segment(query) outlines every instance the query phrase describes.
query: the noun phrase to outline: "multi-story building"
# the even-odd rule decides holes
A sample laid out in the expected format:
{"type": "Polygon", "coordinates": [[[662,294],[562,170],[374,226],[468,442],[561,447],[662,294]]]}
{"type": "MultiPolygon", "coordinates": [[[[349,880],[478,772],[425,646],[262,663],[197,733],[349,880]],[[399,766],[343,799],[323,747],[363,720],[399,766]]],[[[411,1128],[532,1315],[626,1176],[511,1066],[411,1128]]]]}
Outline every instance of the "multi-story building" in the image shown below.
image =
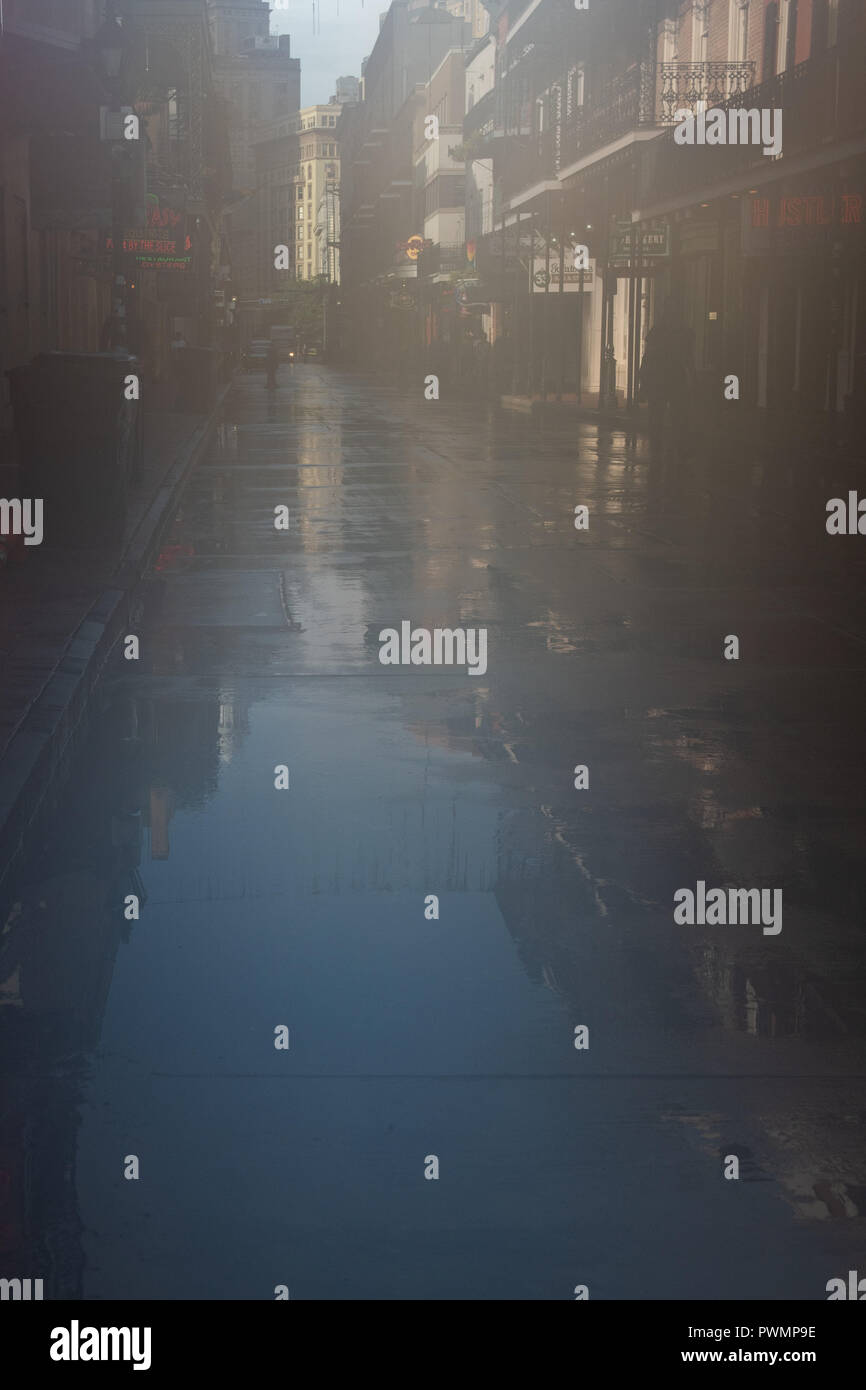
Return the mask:
{"type": "Polygon", "coordinates": [[[863,58],[866,51],[866,8],[861,0],[735,0],[727,7],[715,4],[669,4],[657,55],[663,76],[703,52],[715,85],[709,94],[692,89],[680,105],[694,111],[702,104],[728,111],[781,112],[780,149],[768,157],[761,143],[726,144],[713,148],[677,144],[672,131],[648,148],[632,216],[643,225],[667,227],[671,255],[661,288],[679,295],[695,340],[696,364],[709,392],[719,395],[725,375],[738,376],[742,401],[792,420],[853,412],[866,417],[866,87],[863,82],[863,58]],[[737,61],[749,66],[746,90],[725,90],[718,78],[737,61]]]}
{"type": "Polygon", "coordinates": [[[448,51],[464,49],[471,40],[466,19],[450,15],[444,5],[428,5],[425,0],[394,0],[382,21],[375,46],[362,66],[363,100],[346,108],[337,133],[341,152],[341,282],[345,320],[344,347],[360,360],[368,361],[377,354],[395,362],[404,359],[407,348],[416,341],[418,332],[417,268],[412,237],[423,237],[423,228],[416,223],[414,148],[415,117],[426,112],[426,87],[448,51]]]}
{"type": "Polygon", "coordinates": [[[111,8],[102,0],[5,0],[0,11],[0,432],[12,428],[6,372],[43,351],[99,352],[112,344],[113,235],[117,224],[124,234],[126,344],[144,358],[147,371],[157,378],[168,361],[173,319],[184,319],[189,343],[211,344],[215,284],[223,258],[221,214],[229,176],[223,112],[214,85],[206,0],[120,0],[111,8]],[[102,27],[113,13],[123,18],[121,70],[113,80],[101,69],[99,55],[102,27]],[[136,112],[141,136],[119,152],[106,115],[117,105],[136,112]]]}
{"type": "Polygon", "coordinates": [[[488,15],[481,0],[444,0],[444,7],[452,17],[465,19],[469,25],[470,39],[474,41],[484,35],[488,29],[488,15]]]}
{"type": "Polygon", "coordinates": [[[340,214],[339,183],[336,179],[333,183],[326,180],[324,192],[317,209],[315,233],[318,243],[318,273],[326,279],[328,284],[340,284],[339,244],[340,238],[340,214]]]}
{"type": "Polygon", "coordinates": [[[288,35],[272,36],[269,31],[270,8],[266,0],[208,0],[214,45],[216,81],[227,104],[233,182],[236,190],[244,195],[229,218],[233,284],[241,301],[259,297],[263,269],[260,258],[255,148],[273,124],[297,113],[300,102],[300,60],[291,56],[291,41],[288,35]]]}
{"type": "Polygon", "coordinates": [[[336,78],[335,94],[332,100],[340,105],[355,103],[360,100],[360,82],[358,78],[350,75],[336,78]]]}
{"type": "Polygon", "coordinates": [[[86,47],[103,16],[99,3],[62,3],[58,0],[5,0],[0,9],[0,452],[5,452],[3,437],[13,427],[7,372],[46,349],[98,350],[101,327],[110,310],[109,274],[99,264],[97,223],[93,209],[109,206],[109,178],[99,141],[99,106],[109,98],[86,47]]]}
{"type": "Polygon", "coordinates": [[[329,263],[335,266],[334,280],[339,280],[339,264],[338,247],[326,245],[339,239],[325,234],[328,217],[333,222],[333,212],[328,213],[340,186],[340,164],[337,131],[341,108],[336,102],[303,108],[297,116],[298,176],[295,214],[296,276],[300,279],[311,279],[328,272],[329,263]],[[320,207],[323,211],[324,222],[319,219],[320,207]],[[334,252],[329,261],[328,252],[334,252]]]}
{"type": "MultiPolygon", "coordinates": [[[[288,270],[289,278],[295,278],[299,243],[296,239],[296,229],[299,177],[297,115],[260,126],[259,136],[254,147],[256,164],[255,181],[257,192],[255,203],[255,222],[257,234],[257,299],[265,298],[272,301],[285,293],[287,270],[276,269],[276,247],[288,246],[290,260],[288,270]]],[[[250,319],[250,333],[244,336],[262,336],[252,331],[261,315],[257,313],[250,319]]],[[[303,260],[303,242],[300,242],[301,256],[303,260]]]]}
{"type": "Polygon", "coordinates": [[[224,203],[231,183],[225,109],[215,79],[207,0],[125,0],[125,29],[138,56],[129,64],[130,98],[141,119],[148,199],[143,254],[134,255],[126,278],[137,286],[130,314],[139,323],[143,344],[158,376],[169,371],[172,327],[181,328],[189,345],[213,346],[218,316],[215,291],[224,295],[229,269],[223,222],[224,203]],[[157,239],[167,244],[164,254],[156,250],[157,239]]]}
{"type": "Polygon", "coordinates": [[[478,234],[477,265],[482,287],[512,337],[515,389],[527,393],[577,391],[588,401],[635,403],[646,330],[670,295],[682,304],[700,383],[718,396],[724,375],[737,374],[743,400],[789,415],[805,410],[838,412],[866,399],[863,184],[866,123],[866,91],[861,76],[866,10],[861,0],[615,0],[581,10],[557,0],[487,0],[495,49],[495,93],[467,105],[463,141],[469,169],[467,235],[478,234]],[[768,156],[759,142],[693,146],[674,137],[683,114],[722,111],[782,112],[782,144],[768,156]],[[475,165],[493,169],[493,208],[487,224],[479,205],[475,165]],[[586,246],[589,270],[577,274],[574,246],[586,246]]]}
{"type": "Polygon", "coordinates": [[[453,325],[454,313],[453,276],[466,268],[465,212],[466,208],[465,169],[462,149],[465,90],[465,61],[463,47],[447,52],[423,89],[423,100],[416,106],[414,135],[415,223],[425,244],[417,263],[425,343],[453,335],[442,330],[453,325]]]}

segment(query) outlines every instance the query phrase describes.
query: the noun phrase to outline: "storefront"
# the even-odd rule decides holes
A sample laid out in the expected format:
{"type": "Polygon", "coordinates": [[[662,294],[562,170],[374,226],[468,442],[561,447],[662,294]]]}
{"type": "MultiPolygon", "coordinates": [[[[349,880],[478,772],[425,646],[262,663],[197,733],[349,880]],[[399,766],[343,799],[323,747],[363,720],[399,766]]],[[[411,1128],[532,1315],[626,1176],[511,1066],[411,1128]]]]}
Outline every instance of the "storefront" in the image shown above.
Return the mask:
{"type": "Polygon", "coordinates": [[[772,409],[793,407],[806,413],[846,411],[850,399],[863,401],[866,335],[866,159],[862,158],[755,188],[742,201],[741,222],[745,310],[744,335],[746,378],[756,405],[772,409]]]}

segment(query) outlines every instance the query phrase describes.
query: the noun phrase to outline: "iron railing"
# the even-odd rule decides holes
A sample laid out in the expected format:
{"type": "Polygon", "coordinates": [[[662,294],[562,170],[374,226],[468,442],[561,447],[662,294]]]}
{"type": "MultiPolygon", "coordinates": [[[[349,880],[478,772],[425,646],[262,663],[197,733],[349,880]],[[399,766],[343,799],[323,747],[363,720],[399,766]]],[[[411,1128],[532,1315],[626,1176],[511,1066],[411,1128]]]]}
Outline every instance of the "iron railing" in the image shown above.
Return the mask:
{"type": "Polygon", "coordinates": [[[656,99],[656,63],[639,63],[591,95],[587,101],[575,109],[571,117],[562,127],[560,160],[563,167],[599,149],[634,130],[657,124],[656,99]]]}
{"type": "MultiPolygon", "coordinates": [[[[863,77],[862,51],[853,45],[824,51],[789,70],[718,103],[720,107],[782,111],[782,159],[801,155],[862,135],[866,129],[866,84],[863,77]]],[[[722,144],[709,150],[701,146],[677,146],[670,131],[650,150],[644,171],[644,198],[654,203],[668,197],[683,195],[700,186],[741,175],[755,179],[770,163],[760,144],[722,144]]]]}
{"type": "Polygon", "coordinates": [[[496,96],[495,89],[491,87],[472,107],[466,114],[463,121],[464,137],[474,134],[486,134],[488,130],[493,128],[496,111],[496,96]]]}
{"type": "Polygon", "coordinates": [[[719,105],[748,90],[754,78],[755,65],[751,62],[733,63],[660,63],[644,62],[633,67],[589,97],[586,103],[576,108],[571,118],[563,127],[560,166],[574,162],[635,130],[672,125],[679,109],[719,105]]]}
{"type": "Polygon", "coordinates": [[[707,108],[720,106],[751,88],[754,82],[755,62],[667,62],[659,64],[656,109],[658,123],[664,125],[673,123],[679,109],[698,110],[702,105],[707,108]]]}
{"type": "Polygon", "coordinates": [[[554,131],[530,136],[506,136],[501,159],[501,191],[504,199],[509,199],[525,189],[545,180],[556,178],[555,149],[554,131]]]}

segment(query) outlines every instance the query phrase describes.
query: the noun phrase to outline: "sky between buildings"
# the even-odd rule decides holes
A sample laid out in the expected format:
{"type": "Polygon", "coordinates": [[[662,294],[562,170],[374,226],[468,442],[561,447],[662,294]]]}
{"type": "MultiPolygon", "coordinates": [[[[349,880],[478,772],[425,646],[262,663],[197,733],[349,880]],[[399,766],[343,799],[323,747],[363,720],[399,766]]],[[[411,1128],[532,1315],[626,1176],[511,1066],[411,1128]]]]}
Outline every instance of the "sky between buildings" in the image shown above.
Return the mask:
{"type": "Polygon", "coordinates": [[[360,77],[361,61],[371,52],[379,31],[379,15],[389,7],[385,0],[271,0],[271,34],[287,33],[291,35],[291,53],[301,61],[301,107],[327,102],[335,90],[336,78],[342,74],[360,77]]]}

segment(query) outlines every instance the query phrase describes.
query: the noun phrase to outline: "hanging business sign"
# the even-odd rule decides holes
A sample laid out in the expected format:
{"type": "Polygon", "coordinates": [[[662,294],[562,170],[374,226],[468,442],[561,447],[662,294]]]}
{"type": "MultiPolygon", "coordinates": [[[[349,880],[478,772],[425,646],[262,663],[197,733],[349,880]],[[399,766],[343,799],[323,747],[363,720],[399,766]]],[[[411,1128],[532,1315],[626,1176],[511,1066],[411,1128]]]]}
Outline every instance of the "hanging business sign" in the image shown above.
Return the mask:
{"type": "MultiPolygon", "coordinates": [[[[138,269],[150,269],[175,272],[188,270],[192,262],[192,243],[189,235],[154,235],[148,228],[125,231],[123,236],[122,249],[124,253],[138,269]]],[[[114,237],[110,234],[104,238],[103,249],[107,252],[114,252],[114,237]]]]}
{"type": "MultiPolygon", "coordinates": [[[[591,291],[595,277],[596,267],[595,259],[587,256],[585,247],[566,247],[562,268],[563,293],[591,291]]],[[[558,249],[551,252],[549,258],[536,254],[533,263],[532,289],[536,293],[559,293],[560,281],[560,257],[558,249]]]]}
{"type": "Polygon", "coordinates": [[[418,234],[414,234],[405,242],[397,243],[397,250],[405,255],[410,261],[417,261],[423,251],[430,248],[434,243],[418,234]]]}
{"type": "Polygon", "coordinates": [[[666,221],[637,224],[627,219],[615,219],[611,231],[609,265],[613,266],[622,265],[628,266],[634,260],[657,260],[669,257],[671,248],[670,225],[666,221]]]}
{"type": "Polygon", "coordinates": [[[147,195],[145,203],[145,226],[153,233],[161,232],[167,235],[186,236],[186,226],[185,199],[182,189],[169,198],[153,193],[147,195]]]}
{"type": "Polygon", "coordinates": [[[818,253],[832,239],[843,243],[859,234],[866,225],[866,198],[862,192],[842,185],[841,179],[827,181],[823,188],[791,182],[772,192],[756,192],[741,201],[743,255],[765,255],[792,253],[809,249],[818,253]]]}

